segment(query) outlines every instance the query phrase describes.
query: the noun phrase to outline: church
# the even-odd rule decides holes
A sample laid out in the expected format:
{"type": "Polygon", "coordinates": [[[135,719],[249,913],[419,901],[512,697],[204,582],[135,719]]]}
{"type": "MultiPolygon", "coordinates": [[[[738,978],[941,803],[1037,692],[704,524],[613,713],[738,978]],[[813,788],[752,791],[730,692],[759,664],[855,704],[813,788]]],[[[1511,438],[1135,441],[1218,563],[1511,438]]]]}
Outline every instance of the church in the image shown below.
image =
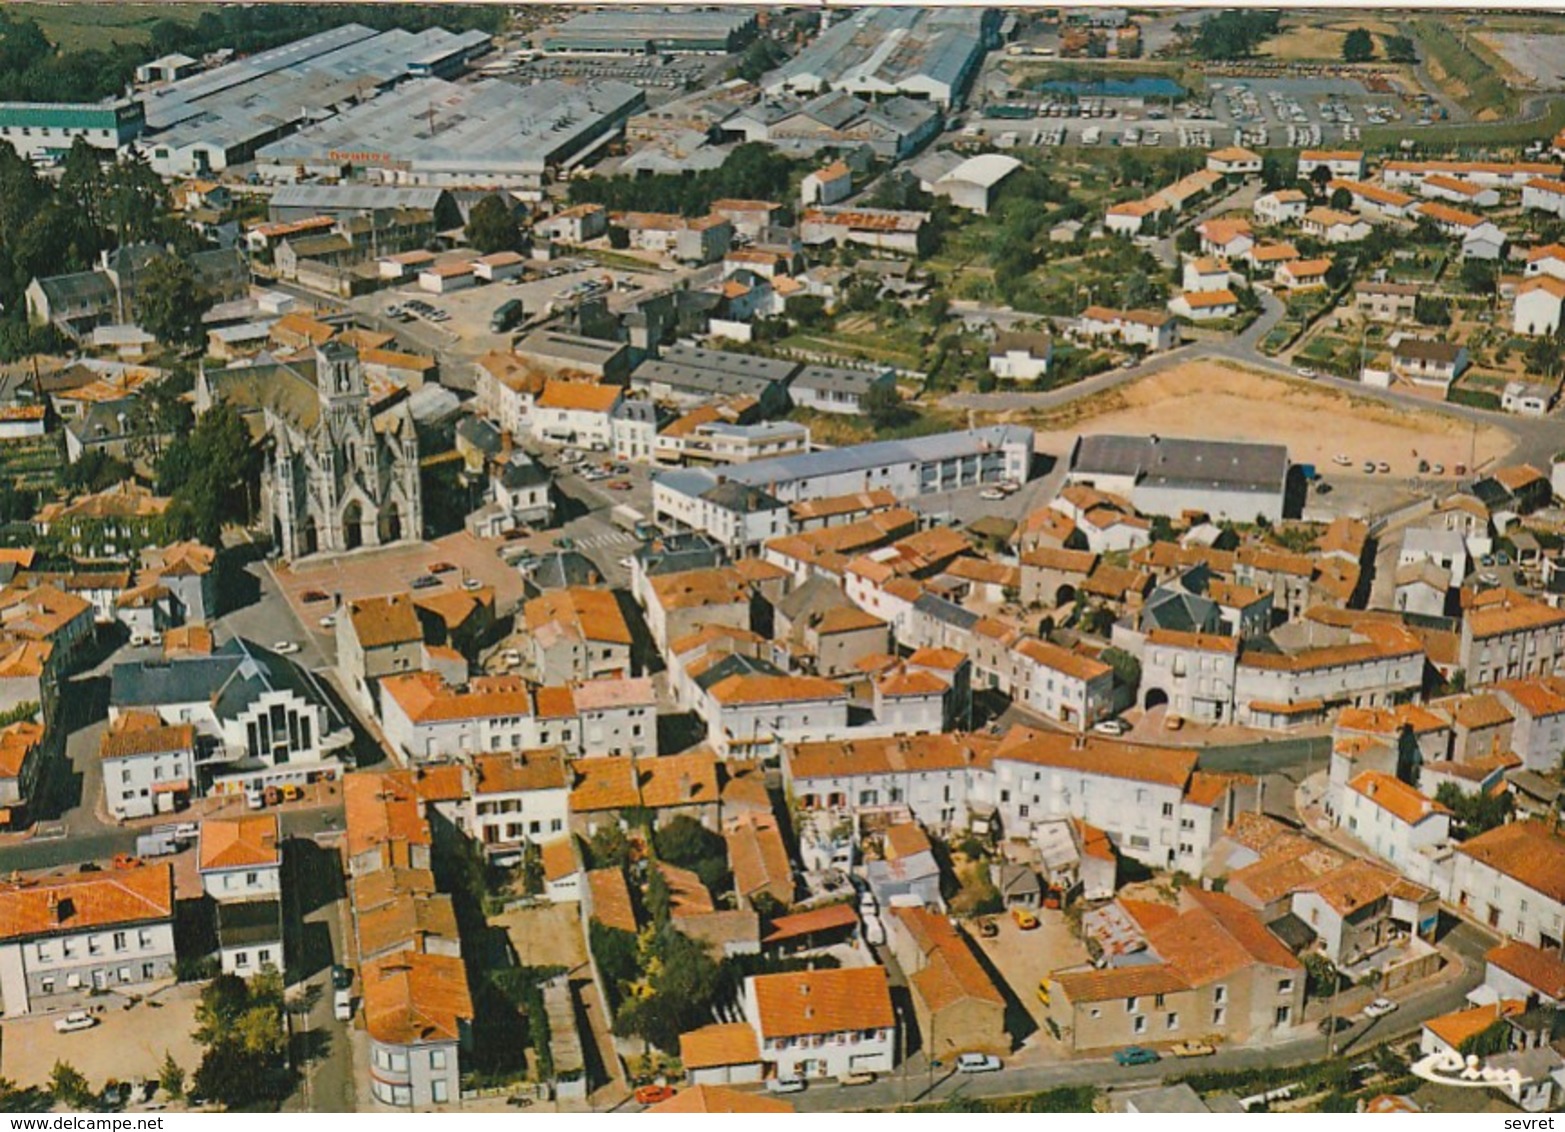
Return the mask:
{"type": "Polygon", "coordinates": [[[217,402],[230,403],[270,440],[262,480],[262,508],[279,552],[287,560],[420,539],[423,521],[418,445],[414,421],[401,392],[382,399],[367,385],[356,350],[343,343],[329,341],[316,348],[313,360],[260,360],[255,364],[202,374],[198,394],[198,410],[217,402]]]}

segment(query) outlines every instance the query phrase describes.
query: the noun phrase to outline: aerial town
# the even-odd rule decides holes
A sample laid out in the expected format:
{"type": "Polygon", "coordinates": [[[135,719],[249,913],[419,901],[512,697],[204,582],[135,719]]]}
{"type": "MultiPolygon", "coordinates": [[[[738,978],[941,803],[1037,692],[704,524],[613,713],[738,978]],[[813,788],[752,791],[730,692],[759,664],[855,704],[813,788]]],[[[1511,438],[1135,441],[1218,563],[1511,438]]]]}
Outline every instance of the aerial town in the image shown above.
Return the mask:
{"type": "Polygon", "coordinates": [[[13,5],[0,9],[0,1112],[1539,1112],[1565,1110],[1565,202],[1565,17],[1540,12],[784,6],[13,5]]]}

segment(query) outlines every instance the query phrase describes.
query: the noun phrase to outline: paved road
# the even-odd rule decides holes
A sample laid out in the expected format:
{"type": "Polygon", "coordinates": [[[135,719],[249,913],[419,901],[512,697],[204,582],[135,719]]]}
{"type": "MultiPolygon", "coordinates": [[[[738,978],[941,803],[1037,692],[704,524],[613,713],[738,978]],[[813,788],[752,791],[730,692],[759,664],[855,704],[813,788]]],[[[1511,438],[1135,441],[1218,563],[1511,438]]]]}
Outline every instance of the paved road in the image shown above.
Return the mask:
{"type": "MultiPolygon", "coordinates": [[[[1192,1063],[1166,1062],[1147,1067],[1122,1068],[1106,1057],[1036,1065],[1009,1065],[998,1073],[964,1076],[943,1069],[931,1077],[921,1055],[914,1055],[903,1072],[886,1076],[872,1085],[845,1089],[835,1085],[818,1085],[792,1098],[798,1111],[836,1111],[888,1108],[899,1104],[941,1101],[964,1096],[998,1097],[1038,1091],[1064,1085],[1089,1085],[1116,1089],[1134,1085],[1154,1085],[1167,1078],[1200,1071],[1299,1066],[1320,1062],[1327,1056],[1326,1041],[1311,1024],[1297,1039],[1270,1047],[1224,1048],[1213,1056],[1192,1063]]],[[[1423,1021],[1463,1006],[1466,994],[1482,981],[1482,954],[1496,941],[1470,924],[1461,923],[1442,942],[1463,961],[1460,971],[1448,971],[1403,1001],[1397,1012],[1377,1020],[1354,1019],[1351,1029],[1337,1035],[1337,1053],[1358,1054],[1416,1033],[1423,1021]]]]}

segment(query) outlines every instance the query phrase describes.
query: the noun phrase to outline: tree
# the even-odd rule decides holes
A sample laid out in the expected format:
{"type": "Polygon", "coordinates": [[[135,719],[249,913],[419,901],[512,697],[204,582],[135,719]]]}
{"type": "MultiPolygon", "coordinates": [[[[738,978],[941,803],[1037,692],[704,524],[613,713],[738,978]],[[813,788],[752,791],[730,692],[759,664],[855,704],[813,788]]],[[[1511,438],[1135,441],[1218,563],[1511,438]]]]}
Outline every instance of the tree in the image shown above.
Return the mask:
{"type": "Polygon", "coordinates": [[[1514,802],[1510,794],[1493,795],[1485,791],[1470,794],[1463,791],[1455,783],[1445,782],[1436,791],[1436,802],[1447,807],[1451,812],[1454,823],[1462,829],[1465,837],[1473,837],[1505,823],[1512,813],[1514,802]]]}
{"type": "Polygon", "coordinates": [[[815,329],[827,326],[830,322],[830,317],[827,313],[825,299],[819,295],[807,294],[790,297],[785,303],[785,314],[803,329],[815,329]]]}
{"type": "Polygon", "coordinates": [[[81,1109],[90,1106],[93,1100],[93,1094],[85,1076],[70,1063],[57,1059],[51,1070],[49,1092],[56,1102],[62,1104],[71,1109],[81,1109]]]}
{"type": "Polygon", "coordinates": [[[861,399],[861,406],[876,429],[888,429],[905,425],[916,416],[915,411],[905,403],[893,382],[881,382],[872,386],[861,399]]]}
{"type": "Polygon", "coordinates": [[[595,830],[587,843],[587,855],[593,868],[617,868],[622,869],[628,866],[630,859],[630,845],[625,833],[618,825],[604,825],[595,830]]]}
{"type": "Polygon", "coordinates": [[[630,245],[630,232],[622,226],[612,224],[608,227],[607,234],[608,242],[611,249],[620,250],[628,249],[630,245]]]}
{"type": "Polygon", "coordinates": [[[1375,52],[1374,40],[1370,32],[1363,28],[1355,28],[1350,30],[1345,36],[1342,49],[1343,60],[1349,63],[1359,63],[1366,62],[1374,58],[1375,52]]]}
{"type": "Polygon", "coordinates": [[[167,517],[173,536],[196,538],[212,547],[220,546],[223,524],[248,522],[252,501],[258,491],[261,463],[260,451],[251,444],[247,426],[233,407],[223,402],[204,414],[190,433],[179,436],[166,448],[157,468],[157,489],[174,500],[167,517]]]}
{"type": "Polygon", "coordinates": [[[1317,196],[1325,194],[1328,185],[1333,178],[1333,174],[1330,168],[1324,164],[1318,164],[1310,171],[1309,178],[1317,196]]]}
{"type": "Polygon", "coordinates": [[[211,304],[210,298],[203,293],[189,264],[170,255],[163,255],[153,260],[143,272],[139,290],[139,319],[143,327],[162,341],[182,345],[196,345],[202,341],[201,318],[211,304]]]}
{"type": "Polygon", "coordinates": [[[653,867],[648,877],[643,896],[647,912],[655,926],[661,929],[667,925],[671,916],[672,895],[666,878],[661,868],[653,867]]]}
{"type": "Polygon", "coordinates": [[[1282,160],[1274,155],[1268,153],[1263,155],[1260,177],[1263,186],[1268,192],[1286,187],[1295,181],[1294,170],[1289,168],[1282,160]]]}
{"type": "Polygon", "coordinates": [[[1414,316],[1416,321],[1425,326],[1448,326],[1451,321],[1449,302],[1445,298],[1420,294],[1415,297],[1414,316]]]}
{"type": "Polygon", "coordinates": [[[514,211],[498,194],[489,194],[472,207],[465,230],[466,242],[480,252],[486,254],[504,251],[519,251],[523,245],[523,233],[514,211]]]}
{"type": "Polygon", "coordinates": [[[83,453],[82,457],[62,471],[60,479],[62,486],[73,492],[91,494],[96,493],[131,477],[133,473],[131,466],[100,449],[91,449],[83,453]]]}
{"type": "Polygon", "coordinates": [[[1353,199],[1352,194],[1348,189],[1340,187],[1331,191],[1328,203],[1330,208],[1345,212],[1351,210],[1353,199]]]}
{"type": "Polygon", "coordinates": [[[1114,671],[1115,682],[1127,690],[1131,699],[1135,700],[1142,676],[1141,662],[1132,654],[1116,647],[1111,647],[1102,652],[1100,659],[1114,671]]]}
{"type": "Polygon", "coordinates": [[[282,975],[272,968],[246,981],[234,975],[220,975],[204,988],[196,1011],[196,1039],[204,1048],[202,1060],[194,1076],[194,1089],[230,1109],[276,1106],[292,1087],[283,1056],[288,1041],[284,1025],[284,988],[282,975]]]}
{"type": "Polygon", "coordinates": [[[1481,295],[1492,295],[1496,289],[1496,272],[1493,263],[1476,259],[1465,259],[1463,263],[1459,275],[1460,282],[1463,289],[1471,293],[1481,295]]]}
{"type": "Polygon", "coordinates": [[[171,1098],[178,1098],[183,1095],[186,1076],[185,1070],[173,1059],[171,1052],[166,1051],[165,1056],[159,1071],[159,1084],[163,1091],[171,1098]]]}
{"type": "Polygon", "coordinates": [[[1344,257],[1338,257],[1333,259],[1327,269],[1325,276],[1325,281],[1328,287],[1333,290],[1340,290],[1352,278],[1352,263],[1344,257]]]}

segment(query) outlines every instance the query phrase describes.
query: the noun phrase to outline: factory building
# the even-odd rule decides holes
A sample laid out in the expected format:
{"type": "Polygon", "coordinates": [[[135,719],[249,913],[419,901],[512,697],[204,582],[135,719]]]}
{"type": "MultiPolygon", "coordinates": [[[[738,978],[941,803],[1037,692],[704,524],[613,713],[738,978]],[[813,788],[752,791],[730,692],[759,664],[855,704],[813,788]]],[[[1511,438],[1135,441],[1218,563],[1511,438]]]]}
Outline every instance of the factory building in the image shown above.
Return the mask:
{"type": "Polygon", "coordinates": [[[710,9],[617,7],[579,13],[541,36],[543,50],[559,54],[725,54],[741,50],[756,33],[757,21],[754,10],[727,8],[710,9]]]}

